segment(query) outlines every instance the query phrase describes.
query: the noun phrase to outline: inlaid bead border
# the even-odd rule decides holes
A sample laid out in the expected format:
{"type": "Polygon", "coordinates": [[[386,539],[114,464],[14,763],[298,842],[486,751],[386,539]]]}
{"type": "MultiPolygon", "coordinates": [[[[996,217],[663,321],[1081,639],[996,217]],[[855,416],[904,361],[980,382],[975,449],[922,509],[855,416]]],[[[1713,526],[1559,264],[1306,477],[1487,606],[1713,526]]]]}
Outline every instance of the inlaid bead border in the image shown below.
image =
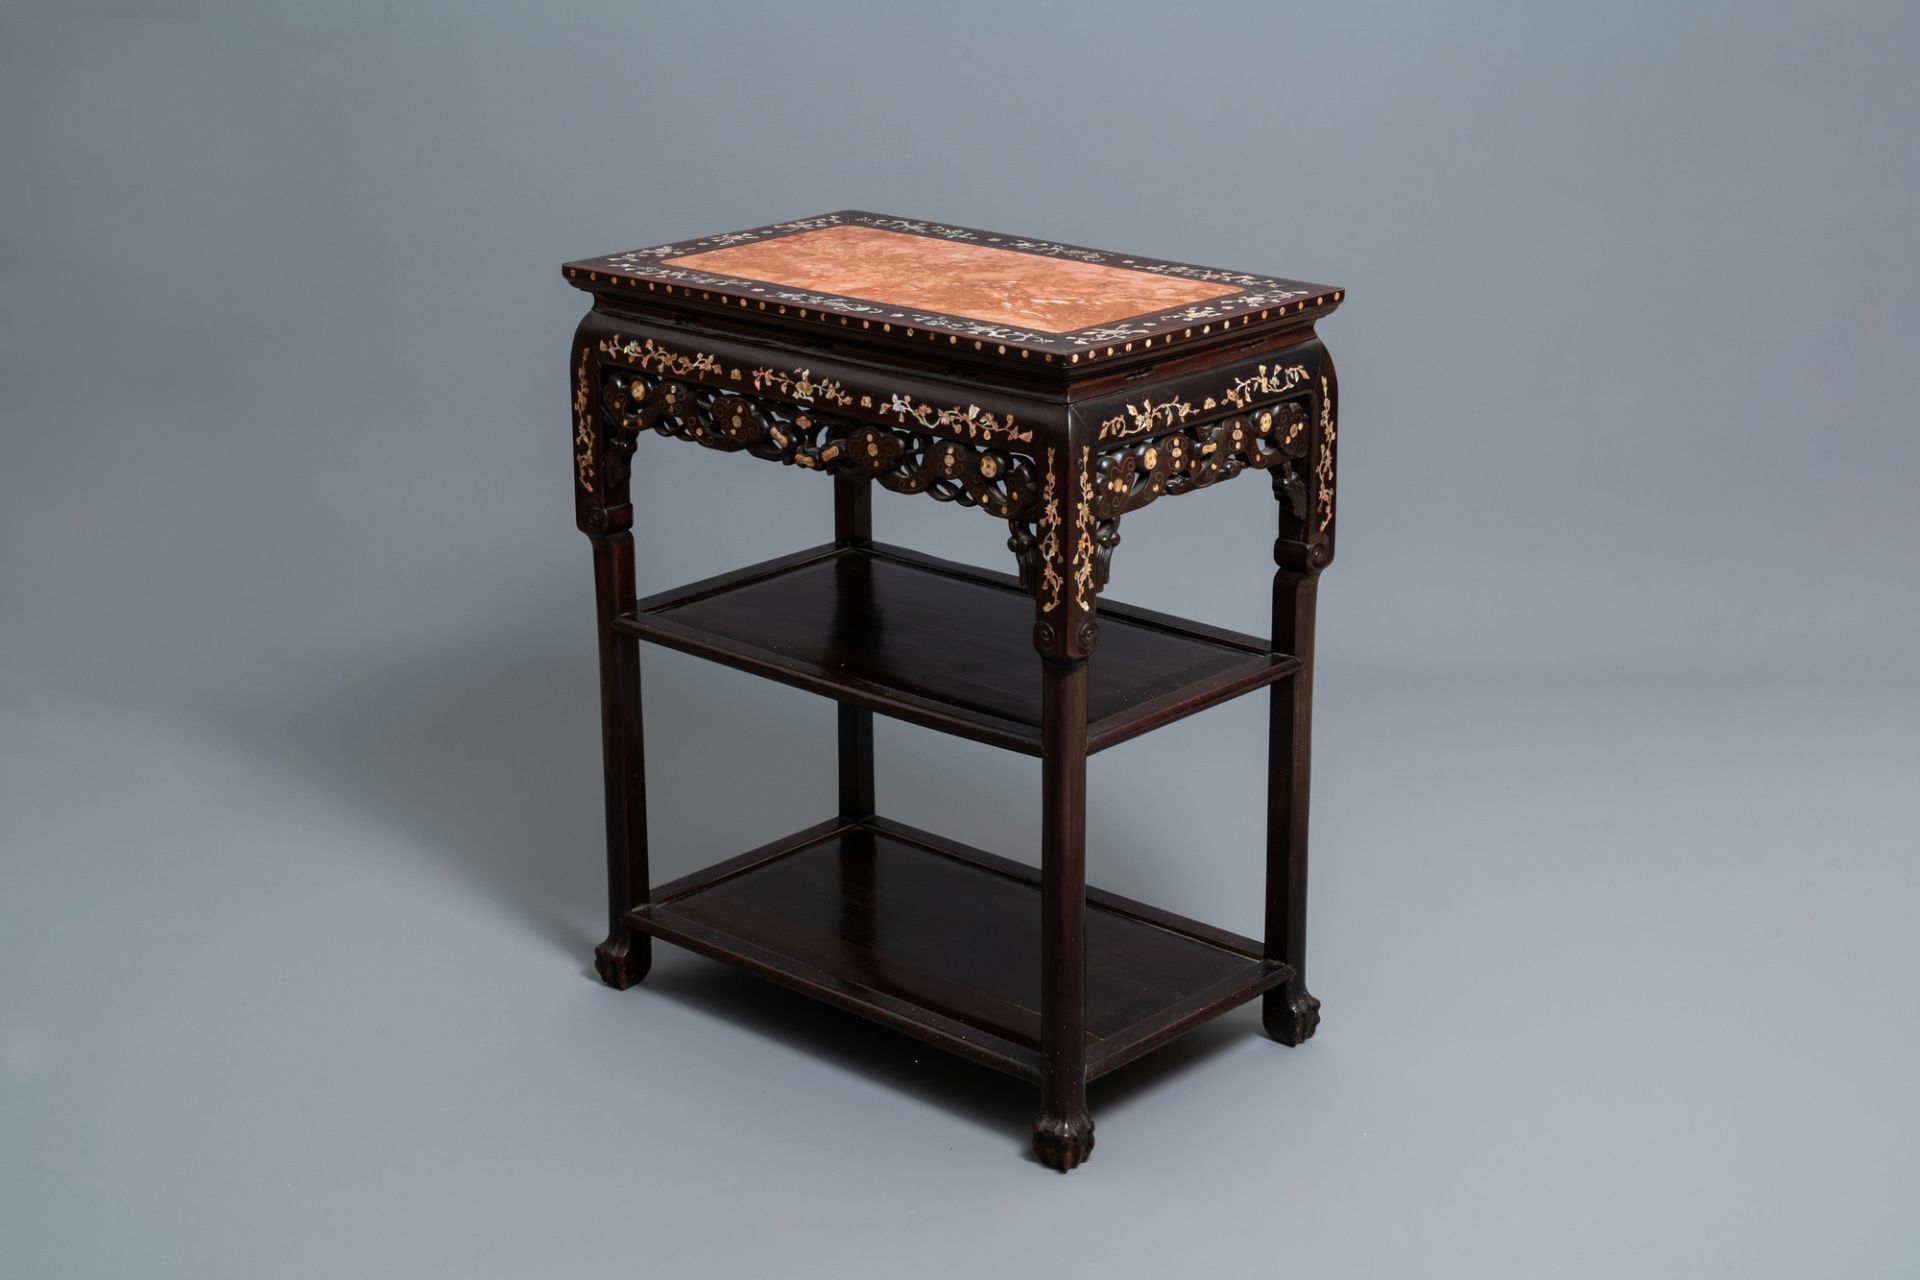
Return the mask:
{"type": "Polygon", "coordinates": [[[1339,303],[1344,290],[1317,293],[1300,282],[1149,259],[947,225],[864,213],[836,213],[631,251],[588,261],[605,267],[569,265],[568,277],[617,285],[765,311],[847,327],[873,328],[955,346],[966,340],[977,351],[1072,364],[1162,347],[1280,316],[1339,303]],[[1119,322],[1060,333],[1049,333],[696,270],[665,265],[665,259],[837,225],[858,225],[1194,280],[1235,285],[1243,291],[1192,305],[1146,313],[1119,322]],[[1184,325],[1178,332],[1157,332],[1170,323],[1184,325]],[[1080,350],[1058,350],[1062,343],[1080,350]]]}

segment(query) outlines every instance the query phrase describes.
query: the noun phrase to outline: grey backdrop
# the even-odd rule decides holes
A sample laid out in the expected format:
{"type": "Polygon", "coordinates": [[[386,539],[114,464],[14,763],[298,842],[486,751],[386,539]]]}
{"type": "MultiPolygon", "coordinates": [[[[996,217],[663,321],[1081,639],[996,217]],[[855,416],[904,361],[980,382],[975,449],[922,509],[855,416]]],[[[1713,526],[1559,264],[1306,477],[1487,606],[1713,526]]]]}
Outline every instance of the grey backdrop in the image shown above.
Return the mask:
{"type": "MultiPolygon", "coordinates": [[[[0,1271],[19,1276],[450,1276],[1058,1274],[1898,1276],[1920,1266],[1920,1001],[1915,982],[1916,562],[1916,12],[1911,5],[886,4],[417,6],[6,5],[0,46],[0,1271]],[[561,260],[853,205],[1346,285],[1350,301],[1324,332],[1343,369],[1342,556],[1324,583],[1313,904],[1320,1038],[1284,1051],[1245,1009],[1093,1089],[1099,1154],[1064,1180],[1023,1161],[1030,1091],[666,947],[644,987],[616,996],[587,973],[602,910],[589,553],[570,523],[564,343],[584,303],[558,276],[561,260]]],[[[831,708],[806,695],[647,650],[656,874],[665,879],[818,818],[830,777],[831,708]]],[[[1258,927],[1262,703],[1250,698],[1098,757],[1091,770],[1093,880],[1249,932],[1258,927]]],[[[656,440],[642,445],[643,592],[824,538],[830,494],[817,479],[656,440]]],[[[1249,482],[1136,516],[1115,561],[1114,596],[1264,630],[1272,499],[1249,482]]],[[[887,813],[1028,858],[1038,829],[1031,763],[883,722],[881,790],[887,813]]],[[[1003,530],[977,513],[883,496],[883,536],[1004,568],[1003,530]]]]}

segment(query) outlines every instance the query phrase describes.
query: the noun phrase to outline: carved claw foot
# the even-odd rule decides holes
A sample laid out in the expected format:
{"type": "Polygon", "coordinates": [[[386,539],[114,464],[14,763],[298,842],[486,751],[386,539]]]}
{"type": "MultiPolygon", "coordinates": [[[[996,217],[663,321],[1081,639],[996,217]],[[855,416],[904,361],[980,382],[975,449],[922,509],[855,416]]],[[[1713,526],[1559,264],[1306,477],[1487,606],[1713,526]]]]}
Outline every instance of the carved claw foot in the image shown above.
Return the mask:
{"type": "Polygon", "coordinates": [[[1035,1154],[1041,1163],[1063,1173],[1076,1167],[1088,1159],[1094,1144],[1094,1124],[1092,1118],[1084,1110],[1067,1114],[1043,1111],[1034,1123],[1032,1143],[1035,1154]]]}
{"type": "Polygon", "coordinates": [[[600,944],[595,951],[595,967],[602,981],[617,990],[625,990],[642,981],[650,969],[651,956],[650,937],[615,936],[600,944]]]}
{"type": "Polygon", "coordinates": [[[1294,1047],[1312,1037],[1320,1022],[1320,1001],[1302,987],[1282,989],[1268,994],[1263,1000],[1263,1022],[1267,1035],[1281,1043],[1294,1047]]]}

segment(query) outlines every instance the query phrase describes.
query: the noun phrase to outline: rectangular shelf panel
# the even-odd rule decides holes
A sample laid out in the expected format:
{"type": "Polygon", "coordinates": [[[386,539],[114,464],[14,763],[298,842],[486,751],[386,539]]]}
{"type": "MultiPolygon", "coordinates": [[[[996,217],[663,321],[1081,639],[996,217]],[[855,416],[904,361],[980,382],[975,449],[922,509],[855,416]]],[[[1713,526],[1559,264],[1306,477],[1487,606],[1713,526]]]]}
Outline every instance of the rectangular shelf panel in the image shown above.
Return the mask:
{"type": "MultiPolygon", "coordinates": [[[[656,937],[737,965],[990,1066],[1036,1081],[1039,1077],[1041,945],[1039,872],[1030,867],[877,817],[859,824],[824,823],[657,889],[650,902],[629,915],[634,926],[656,937]]],[[[1220,1013],[1286,981],[1288,966],[1262,958],[1258,942],[1091,888],[1085,936],[1089,1078],[1113,1069],[1220,1013]]]]}
{"type": "MultiPolygon", "coordinates": [[[[616,621],[617,630],[921,725],[1032,755],[1040,754],[1041,666],[1032,644],[1033,598],[1012,578],[881,544],[844,548],[824,546],[656,595],[616,621]]],[[[1262,639],[1104,600],[1100,604],[1100,642],[1089,669],[1089,751],[1096,751],[1291,675],[1299,669],[1297,657],[1272,653],[1262,639]]]]}

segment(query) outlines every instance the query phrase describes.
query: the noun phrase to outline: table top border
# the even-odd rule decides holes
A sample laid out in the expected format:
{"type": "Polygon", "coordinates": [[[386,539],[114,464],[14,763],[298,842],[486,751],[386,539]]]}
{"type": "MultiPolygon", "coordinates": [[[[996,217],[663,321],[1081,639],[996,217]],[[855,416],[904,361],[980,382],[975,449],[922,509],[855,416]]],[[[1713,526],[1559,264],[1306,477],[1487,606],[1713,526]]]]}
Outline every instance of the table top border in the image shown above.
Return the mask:
{"type": "Polygon", "coordinates": [[[562,268],[569,282],[589,291],[645,290],[717,306],[773,312],[786,317],[872,330],[897,338],[970,345],[972,351],[1046,363],[1076,365],[1213,337],[1216,333],[1311,313],[1316,320],[1344,300],[1343,288],[1096,249],[947,224],[854,210],[841,211],[570,262],[562,268]],[[1235,287],[1237,292],[1061,333],[1052,333],[669,265],[667,259],[834,226],[863,226],[1046,257],[1059,258],[1235,287]]]}

